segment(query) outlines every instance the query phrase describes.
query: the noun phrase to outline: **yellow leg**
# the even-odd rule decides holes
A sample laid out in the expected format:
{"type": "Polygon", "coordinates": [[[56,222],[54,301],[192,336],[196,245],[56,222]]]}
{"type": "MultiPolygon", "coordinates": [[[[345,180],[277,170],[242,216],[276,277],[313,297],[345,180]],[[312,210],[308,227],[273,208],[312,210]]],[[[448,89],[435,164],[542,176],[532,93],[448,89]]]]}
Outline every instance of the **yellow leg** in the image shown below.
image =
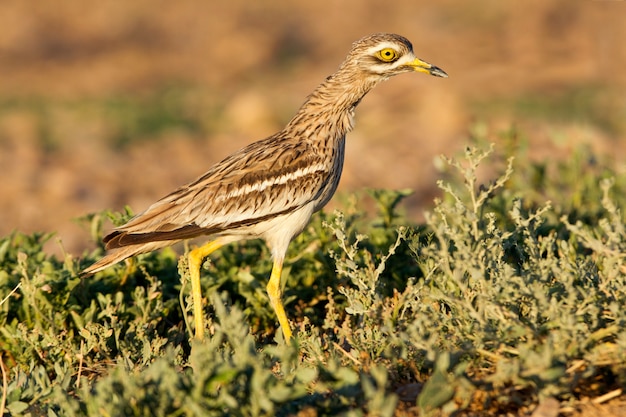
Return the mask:
{"type": "Polygon", "coordinates": [[[286,341],[289,342],[292,335],[291,329],[285,312],[281,297],[282,297],[281,282],[282,265],[283,263],[282,259],[274,261],[273,267],[268,284],[266,288],[268,293],[271,304],[275,311],[286,341]]]}
{"type": "Polygon", "coordinates": [[[192,288],[193,309],[195,328],[195,339],[202,340],[204,336],[204,328],[202,298],[202,294],[200,282],[200,270],[204,259],[211,253],[222,246],[222,244],[219,239],[217,239],[206,244],[189,252],[188,257],[188,264],[190,273],[192,288]]]}

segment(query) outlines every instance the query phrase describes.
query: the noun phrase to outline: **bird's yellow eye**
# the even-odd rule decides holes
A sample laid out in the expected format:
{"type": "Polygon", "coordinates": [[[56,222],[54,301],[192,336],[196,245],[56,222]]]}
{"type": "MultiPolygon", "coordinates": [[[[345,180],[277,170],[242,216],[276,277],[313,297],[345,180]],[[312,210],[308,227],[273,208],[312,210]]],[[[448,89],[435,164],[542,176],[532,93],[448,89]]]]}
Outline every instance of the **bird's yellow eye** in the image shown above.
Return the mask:
{"type": "Polygon", "coordinates": [[[384,48],[378,52],[378,56],[382,61],[387,62],[391,62],[397,59],[398,57],[398,52],[395,50],[391,48],[384,48]]]}

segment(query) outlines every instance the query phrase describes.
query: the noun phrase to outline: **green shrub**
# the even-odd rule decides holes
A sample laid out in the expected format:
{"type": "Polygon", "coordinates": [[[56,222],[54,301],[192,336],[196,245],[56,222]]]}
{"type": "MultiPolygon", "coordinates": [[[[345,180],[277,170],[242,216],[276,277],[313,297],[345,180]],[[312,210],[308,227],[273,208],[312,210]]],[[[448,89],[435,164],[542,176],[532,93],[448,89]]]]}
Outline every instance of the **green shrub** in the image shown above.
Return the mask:
{"type": "MultiPolygon", "coordinates": [[[[116,266],[87,279],[78,279],[78,271],[101,255],[101,249],[78,260],[68,256],[61,260],[44,254],[43,245],[50,235],[15,233],[0,240],[0,341],[5,379],[3,407],[12,415],[255,415],[392,415],[401,408],[437,415],[465,411],[483,415],[525,410],[548,396],[575,405],[579,399],[626,387],[626,283],[623,179],[609,179],[608,170],[581,169],[585,159],[575,158],[559,165],[559,187],[552,187],[548,175],[528,186],[539,166],[505,160],[503,172],[486,185],[478,183],[476,170],[503,159],[490,151],[471,148],[459,159],[444,158],[447,180],[438,183],[443,193],[426,216],[426,224],[412,225],[394,210],[407,191],[369,191],[379,211],[373,219],[348,206],[345,213],[319,213],[292,244],[285,264],[287,312],[297,329],[294,344],[283,344],[265,293],[265,283],[271,268],[269,251],[259,242],[227,246],[205,263],[202,280],[210,335],[203,343],[191,342],[189,327],[190,297],[185,257],[177,264],[174,250],[140,256],[135,262],[116,266]]],[[[94,237],[100,237],[103,215],[88,216],[94,237]]],[[[127,218],[129,210],[113,220],[127,218]]]]}

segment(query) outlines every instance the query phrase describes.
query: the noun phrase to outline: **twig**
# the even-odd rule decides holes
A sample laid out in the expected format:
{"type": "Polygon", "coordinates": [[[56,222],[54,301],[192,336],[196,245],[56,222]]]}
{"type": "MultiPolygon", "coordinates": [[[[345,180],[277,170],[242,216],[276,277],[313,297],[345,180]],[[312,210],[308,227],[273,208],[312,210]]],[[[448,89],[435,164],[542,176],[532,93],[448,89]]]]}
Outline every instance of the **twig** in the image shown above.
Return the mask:
{"type": "MultiPolygon", "coordinates": [[[[5,303],[7,299],[11,297],[20,287],[21,286],[21,282],[19,283],[18,283],[16,287],[6,296],[5,297],[1,302],[0,300],[0,306],[5,303]]],[[[2,415],[1,413],[0,416],[2,415]]]]}
{"type": "Polygon", "coordinates": [[[339,343],[333,342],[333,345],[342,352],[342,353],[356,364],[360,366],[361,364],[361,362],[353,356],[338,344],[339,343]]]}
{"type": "MultiPolygon", "coordinates": [[[[181,287],[179,293],[179,303],[182,311],[186,329],[189,334],[191,339],[194,337],[194,334],[188,319],[188,313],[189,309],[185,301],[185,296],[184,292],[186,285],[188,277],[187,273],[189,271],[186,264],[187,262],[187,256],[181,256],[178,262],[178,266],[181,283],[181,287]],[[185,271],[181,270],[181,265],[184,270],[185,271]]],[[[186,247],[186,251],[188,250],[186,247]]]]}
{"type": "Polygon", "coordinates": [[[82,339],[81,342],[79,358],[79,365],[78,374],[77,378],[76,385],[77,390],[80,389],[80,385],[82,372],[83,364],[83,357],[84,357],[83,353],[84,343],[84,339],[82,339]]]}
{"type": "Polygon", "coordinates": [[[6,371],[3,360],[3,355],[0,354],[0,367],[2,374],[3,389],[2,392],[2,398],[0,402],[0,416],[4,415],[6,401],[8,388],[8,384],[7,380],[6,371]]]}
{"type": "Polygon", "coordinates": [[[618,397],[622,394],[622,390],[623,389],[619,388],[600,396],[595,398],[591,401],[594,404],[600,404],[608,401],[614,398],[618,397]]]}

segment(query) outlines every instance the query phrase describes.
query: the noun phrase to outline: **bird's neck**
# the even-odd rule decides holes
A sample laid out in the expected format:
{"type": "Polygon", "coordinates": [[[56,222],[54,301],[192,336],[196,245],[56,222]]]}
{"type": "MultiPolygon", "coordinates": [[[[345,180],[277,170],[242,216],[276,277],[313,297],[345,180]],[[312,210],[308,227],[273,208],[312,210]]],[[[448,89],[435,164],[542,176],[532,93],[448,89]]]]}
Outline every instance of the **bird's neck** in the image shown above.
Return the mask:
{"type": "Polygon", "coordinates": [[[354,110],[364,96],[374,87],[375,83],[362,80],[356,81],[340,70],[323,81],[306,100],[288,126],[297,126],[316,132],[317,137],[336,140],[344,137],[353,127],[354,110]]]}

